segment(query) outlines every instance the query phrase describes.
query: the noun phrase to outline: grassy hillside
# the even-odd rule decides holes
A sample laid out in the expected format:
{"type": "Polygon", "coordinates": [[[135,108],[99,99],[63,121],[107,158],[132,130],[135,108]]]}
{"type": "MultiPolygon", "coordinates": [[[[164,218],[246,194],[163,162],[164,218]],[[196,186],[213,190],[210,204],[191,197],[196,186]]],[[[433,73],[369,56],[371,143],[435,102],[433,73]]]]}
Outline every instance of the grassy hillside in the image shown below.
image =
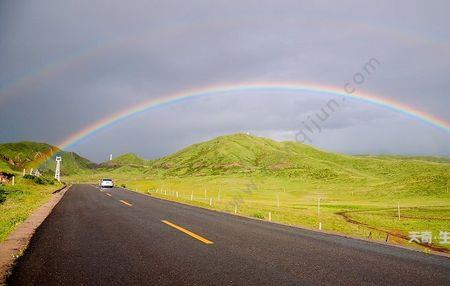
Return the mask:
{"type": "Polygon", "coordinates": [[[450,164],[450,158],[441,157],[435,156],[413,156],[393,155],[381,155],[377,156],[371,155],[358,155],[361,157],[372,158],[387,159],[391,159],[412,160],[416,160],[433,162],[450,164]]]}
{"type": "Polygon", "coordinates": [[[73,153],[61,151],[57,148],[48,144],[32,142],[18,142],[16,143],[10,143],[0,144],[0,172],[12,173],[15,177],[15,185],[10,181],[0,185],[0,242],[4,240],[13,230],[41,205],[49,200],[53,191],[62,187],[62,184],[53,179],[54,162],[50,162],[57,155],[62,156],[64,163],[62,172],[73,173],[77,170],[84,169],[90,166],[91,162],[73,153]],[[28,172],[30,168],[36,169],[39,165],[39,169],[43,174],[39,177],[28,175],[22,177],[22,170],[25,168],[28,172]],[[45,162],[48,158],[49,162],[45,162]]]}
{"type": "Polygon", "coordinates": [[[38,167],[41,172],[53,171],[55,167],[55,156],[62,156],[62,166],[61,171],[63,175],[90,169],[94,164],[87,159],[84,158],[75,153],[62,151],[56,147],[45,143],[29,142],[24,142],[8,143],[0,144],[0,168],[9,169],[20,171],[24,168],[28,170],[31,168],[37,169],[38,167]]]}
{"type": "Polygon", "coordinates": [[[308,175],[320,177],[330,177],[334,175],[335,170],[330,170],[328,165],[323,163],[321,159],[325,153],[316,150],[306,145],[298,144],[290,142],[276,142],[269,139],[251,136],[243,134],[236,134],[234,135],[222,136],[206,142],[192,145],[169,156],[157,160],[153,163],[153,167],[169,174],[180,175],[206,175],[240,173],[276,173],[288,175],[295,175],[295,170],[302,169],[305,171],[302,175],[308,175]]]}
{"type": "Polygon", "coordinates": [[[41,143],[24,141],[25,142],[8,143],[0,144],[0,159],[4,162],[8,163],[12,168],[24,168],[28,167],[38,160],[42,160],[46,158],[59,151],[58,148],[45,143],[41,143]]]}
{"type": "Polygon", "coordinates": [[[411,231],[431,231],[436,238],[431,245],[417,246],[448,251],[450,247],[439,243],[438,233],[450,230],[450,166],[444,158],[436,158],[389,156],[349,156],[322,151],[309,146],[293,142],[278,142],[268,139],[240,134],[224,136],[190,146],[173,154],[154,161],[149,169],[128,165],[94,176],[111,176],[117,183],[154,196],[227,212],[264,219],[271,217],[272,221],[315,228],[322,222],[323,229],[381,241],[385,240],[388,234],[390,242],[409,246],[407,234],[411,231]],[[397,205],[401,208],[401,219],[398,218],[397,205]],[[319,197],[321,201],[320,213],[317,207],[319,197]]]}
{"type": "Polygon", "coordinates": [[[99,166],[104,167],[112,167],[131,166],[148,166],[152,163],[150,162],[152,161],[141,158],[137,155],[133,153],[127,153],[117,157],[112,160],[104,162],[99,166]]]}
{"type": "Polygon", "coordinates": [[[275,176],[293,180],[317,182],[329,181],[331,182],[364,185],[368,183],[377,184],[378,190],[389,189],[391,191],[405,191],[404,195],[414,192],[424,192],[424,195],[438,195],[445,191],[450,178],[450,164],[445,163],[445,160],[427,160],[387,156],[375,157],[350,156],[322,151],[306,145],[294,142],[278,142],[268,139],[242,134],[222,136],[206,142],[192,145],[180,151],[166,157],[153,161],[152,170],[156,175],[175,176],[192,176],[244,174],[275,176]],[[397,189],[399,181],[403,187],[397,189]]]}
{"type": "MultiPolygon", "coordinates": [[[[223,211],[264,219],[268,219],[270,214],[272,221],[315,228],[321,223],[323,229],[381,241],[385,240],[389,233],[391,242],[408,245],[408,231],[432,231],[436,238],[440,231],[450,231],[450,165],[446,158],[389,156],[350,156],[323,151],[310,146],[293,142],[277,142],[269,139],[241,134],[235,134],[220,137],[185,148],[171,155],[152,161],[143,159],[132,153],[123,155],[93,168],[90,162],[72,153],[63,153],[63,165],[71,170],[64,180],[73,181],[96,182],[103,177],[111,177],[118,184],[163,198],[223,211]],[[401,219],[398,218],[398,205],[401,210],[401,219]],[[321,205],[318,212],[317,204],[319,197],[321,205]]],[[[419,246],[450,251],[450,246],[439,244],[437,237],[431,245],[419,246]]],[[[18,164],[2,159],[0,165],[18,170],[18,164]]],[[[37,154],[21,152],[32,158],[37,154]]],[[[16,154],[8,151],[2,154],[16,154]]]]}

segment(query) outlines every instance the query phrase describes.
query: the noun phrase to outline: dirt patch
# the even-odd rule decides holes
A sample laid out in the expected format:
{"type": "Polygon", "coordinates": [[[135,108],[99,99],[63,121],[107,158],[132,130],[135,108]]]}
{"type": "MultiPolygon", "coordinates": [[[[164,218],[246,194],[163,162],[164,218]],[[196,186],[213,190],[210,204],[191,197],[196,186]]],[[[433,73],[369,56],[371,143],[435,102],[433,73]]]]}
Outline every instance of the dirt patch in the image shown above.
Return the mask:
{"type": "Polygon", "coordinates": [[[291,166],[290,164],[286,163],[277,163],[279,164],[274,164],[270,166],[270,169],[274,170],[278,170],[290,168],[291,166]]]}
{"type": "Polygon", "coordinates": [[[239,167],[242,165],[238,162],[233,162],[231,163],[230,163],[219,165],[220,167],[229,168],[235,167],[239,167]]]}
{"type": "MultiPolygon", "coordinates": [[[[383,229],[377,228],[372,226],[358,221],[352,218],[348,213],[363,213],[367,211],[346,211],[342,212],[334,213],[342,217],[349,223],[360,226],[379,232],[387,234],[388,239],[391,243],[400,244],[404,244],[409,241],[409,237],[408,237],[399,230],[390,230],[388,231],[383,229]]],[[[447,249],[433,245],[424,244],[420,243],[414,242],[416,244],[429,250],[430,250],[447,254],[450,254],[450,253],[447,249]]],[[[382,210],[387,210],[386,208],[382,210]]]]}

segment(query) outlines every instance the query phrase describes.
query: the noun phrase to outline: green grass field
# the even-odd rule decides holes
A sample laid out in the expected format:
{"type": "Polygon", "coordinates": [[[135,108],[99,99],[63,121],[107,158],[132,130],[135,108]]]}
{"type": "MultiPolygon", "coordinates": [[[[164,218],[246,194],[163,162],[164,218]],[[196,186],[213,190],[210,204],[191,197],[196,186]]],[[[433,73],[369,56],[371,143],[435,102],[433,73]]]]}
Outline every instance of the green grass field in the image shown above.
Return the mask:
{"type": "Polygon", "coordinates": [[[14,186],[10,185],[0,185],[0,242],[7,238],[8,235],[22,222],[40,206],[49,200],[51,197],[52,192],[61,187],[62,185],[57,183],[53,184],[37,184],[29,179],[25,179],[20,176],[16,176],[16,183],[14,186]]]}
{"type": "MultiPolygon", "coordinates": [[[[404,195],[405,191],[389,191],[377,182],[356,184],[329,182],[305,182],[276,177],[260,176],[251,177],[243,175],[175,177],[139,177],[137,172],[116,174],[106,173],[93,175],[88,181],[95,182],[97,178],[112,177],[116,179],[116,184],[125,186],[130,189],[161,198],[234,214],[236,208],[239,215],[268,220],[270,215],[272,221],[316,230],[322,222],[322,230],[378,241],[385,241],[389,232],[389,242],[419,248],[425,251],[431,248],[447,252],[450,250],[450,245],[441,243],[438,237],[440,231],[450,231],[450,195],[446,190],[438,196],[428,196],[412,190],[409,195],[404,195]],[[430,246],[424,246],[408,243],[410,231],[431,231],[435,238],[430,246]],[[398,219],[398,203],[400,207],[400,219],[398,219]],[[320,209],[317,205],[320,197],[320,209]]],[[[82,181],[87,176],[80,176],[77,180],[82,181]]],[[[402,189],[402,185],[395,188],[402,189]]]]}
{"type": "MultiPolygon", "coordinates": [[[[294,142],[278,142],[265,138],[242,134],[234,134],[218,137],[208,141],[192,145],[170,155],[154,160],[146,160],[130,153],[101,164],[95,164],[73,153],[67,152],[63,155],[62,172],[65,182],[83,182],[98,183],[99,179],[106,177],[114,179],[117,184],[158,197],[221,211],[262,219],[281,223],[316,229],[321,225],[323,230],[384,242],[389,233],[389,242],[427,250],[432,249],[450,252],[450,244],[440,241],[439,232],[450,232],[450,162],[449,158],[429,157],[378,156],[354,156],[332,153],[294,142]],[[421,245],[408,243],[409,232],[433,232],[432,244],[421,245]],[[400,219],[397,211],[400,205],[400,219]],[[320,210],[317,204],[320,198],[320,210]]],[[[17,166],[38,156],[47,145],[26,143],[0,144],[0,154],[9,161],[16,160],[17,172],[21,170],[17,166]]],[[[42,188],[42,193],[31,192],[31,188],[21,190],[28,195],[23,196],[18,193],[5,202],[17,208],[29,209],[46,196],[46,189],[42,188]]],[[[11,217],[11,223],[15,224],[15,218],[11,217]]],[[[8,218],[1,219],[6,225],[8,218]]]]}

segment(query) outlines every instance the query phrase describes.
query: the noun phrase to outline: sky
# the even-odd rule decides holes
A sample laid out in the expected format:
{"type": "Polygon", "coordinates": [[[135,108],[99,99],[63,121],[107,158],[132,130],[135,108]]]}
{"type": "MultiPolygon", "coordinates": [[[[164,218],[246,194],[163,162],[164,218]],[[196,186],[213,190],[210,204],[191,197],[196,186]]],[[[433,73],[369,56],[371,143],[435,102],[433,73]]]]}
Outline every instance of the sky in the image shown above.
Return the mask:
{"type": "MultiPolygon", "coordinates": [[[[12,1],[2,0],[0,7],[0,143],[24,140],[46,142],[57,145],[71,135],[112,114],[153,98],[210,86],[232,86],[244,83],[304,83],[314,86],[330,86],[345,92],[345,86],[355,89],[354,94],[372,94],[387,100],[394,100],[449,122],[450,90],[450,1],[141,1],[12,1]],[[374,67],[368,74],[364,68],[370,60],[374,67]]],[[[157,158],[178,150],[188,145],[226,134],[245,132],[278,140],[299,140],[298,132],[308,132],[304,124],[333,100],[341,100],[335,95],[313,92],[241,91],[175,102],[152,109],[107,127],[66,149],[98,162],[130,151],[146,158],[157,158]]],[[[388,154],[450,156],[450,132],[388,108],[353,99],[341,103],[319,127],[308,133],[307,143],[325,150],[350,154],[388,154]]]]}

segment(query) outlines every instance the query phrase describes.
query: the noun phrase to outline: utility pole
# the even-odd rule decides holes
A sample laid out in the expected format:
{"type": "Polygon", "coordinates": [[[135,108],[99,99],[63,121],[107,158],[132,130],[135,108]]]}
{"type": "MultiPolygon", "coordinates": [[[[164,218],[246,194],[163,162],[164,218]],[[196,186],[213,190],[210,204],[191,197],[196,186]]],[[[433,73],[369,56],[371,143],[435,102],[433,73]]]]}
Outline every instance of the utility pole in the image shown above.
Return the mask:
{"type": "Polygon", "coordinates": [[[57,158],[56,156],[56,161],[55,178],[56,180],[60,181],[60,172],[61,162],[62,158],[58,156],[57,158]]]}

